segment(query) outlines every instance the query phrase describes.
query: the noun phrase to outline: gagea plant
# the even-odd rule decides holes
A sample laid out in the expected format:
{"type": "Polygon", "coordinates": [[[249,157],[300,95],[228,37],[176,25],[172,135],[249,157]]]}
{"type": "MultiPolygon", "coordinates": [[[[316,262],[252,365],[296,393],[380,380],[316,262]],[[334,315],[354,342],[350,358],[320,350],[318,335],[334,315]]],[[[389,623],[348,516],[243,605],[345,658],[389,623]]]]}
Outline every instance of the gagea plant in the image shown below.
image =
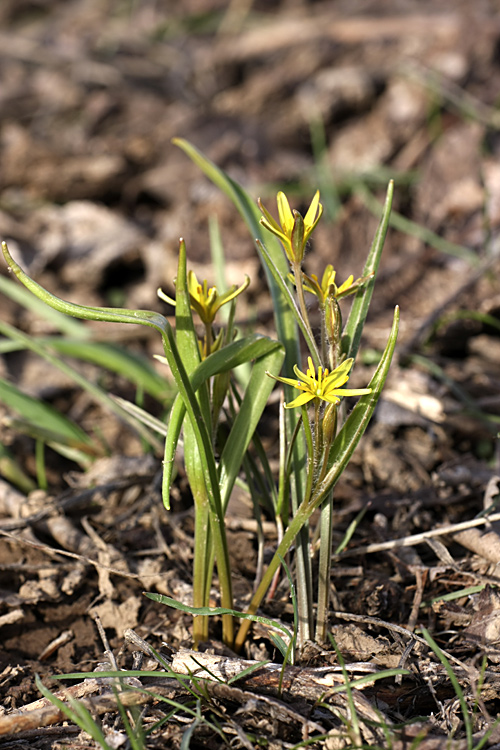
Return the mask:
{"type": "MultiPolygon", "coordinates": [[[[238,650],[242,647],[249,627],[267,593],[275,588],[277,577],[285,559],[295,572],[299,643],[314,637],[319,641],[326,640],[329,604],[333,490],[369,422],[388,373],[396,341],[399,315],[396,309],[388,343],[370,382],[361,388],[349,388],[348,381],[353,370],[388,224],[393,186],[389,185],[384,213],[361,276],[354,281],[354,274],[338,286],[334,267],[328,264],[321,276],[306,273],[303,267],[308,241],[323,212],[317,191],[305,216],[291,209],[284,192],[277,195],[279,221],[259,202],[258,207],[240,187],[188,143],[178,139],[177,143],[231,199],[244,218],[254,239],[268,279],[275,313],[276,339],[255,334],[243,335],[234,326],[237,298],[245,292],[249,279],[241,279],[241,286],[221,291],[188,271],[185,242],[180,241],[174,300],[159,290],[159,297],[175,307],[175,330],[163,315],[150,311],[82,306],[61,300],[43,289],[20,268],[3,242],[3,254],[11,270],[30,291],[56,310],[81,319],[140,324],[157,329],[163,341],[164,361],[174,377],[178,392],[167,420],[164,458],[163,501],[168,511],[174,459],[181,433],[184,439],[185,468],[194,499],[195,527],[193,578],[193,637],[195,644],[208,638],[209,593],[216,565],[221,607],[215,611],[223,616],[223,641],[238,650]],[[256,509],[261,502],[274,510],[278,534],[277,550],[261,577],[237,631],[234,627],[235,615],[225,521],[230,495],[237,479],[249,490],[256,509]],[[285,387],[280,419],[280,468],[274,477],[258,436],[259,422],[276,380],[285,387]],[[309,520],[316,509],[320,509],[319,533],[320,539],[318,591],[313,593],[309,520]],[[318,331],[314,330],[308,314],[307,294],[316,297],[321,321],[318,331]],[[354,295],[347,323],[343,324],[339,301],[349,295],[354,295]],[[345,397],[359,398],[349,414],[345,406],[345,397]],[[225,304],[229,312],[221,323],[220,310],[225,304]],[[245,375],[234,371],[245,364],[245,375]]],[[[175,601],[150,593],[149,597],[176,607],[175,601]]]]}

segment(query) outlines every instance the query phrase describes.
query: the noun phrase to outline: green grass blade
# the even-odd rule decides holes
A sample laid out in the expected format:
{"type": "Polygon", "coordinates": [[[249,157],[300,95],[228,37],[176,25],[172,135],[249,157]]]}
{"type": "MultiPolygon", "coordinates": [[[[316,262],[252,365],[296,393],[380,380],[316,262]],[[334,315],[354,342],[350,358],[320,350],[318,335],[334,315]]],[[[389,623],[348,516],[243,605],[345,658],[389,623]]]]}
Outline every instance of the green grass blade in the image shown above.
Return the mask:
{"type": "Polygon", "coordinates": [[[68,696],[69,705],[55,696],[50,690],[43,685],[38,675],[35,678],[37,688],[42,694],[46,698],[57,708],[71,721],[76,724],[96,742],[98,743],[103,750],[111,750],[110,746],[107,742],[101,730],[94,720],[86,707],[80,702],[68,696]]]}
{"type": "Polygon", "coordinates": [[[165,422],[155,417],[137,405],[123,398],[110,394],[110,396],[120,407],[126,411],[137,420],[164,438],[167,433],[167,427],[165,422]]]}
{"type": "Polygon", "coordinates": [[[8,481],[26,495],[37,487],[35,482],[27,475],[4,445],[0,442],[0,476],[4,477],[8,481]]]}
{"type": "MultiPolygon", "coordinates": [[[[158,450],[161,450],[161,446],[154,435],[139,422],[133,418],[115,402],[102,388],[90,381],[75,368],[59,358],[44,344],[0,320],[0,333],[21,344],[23,348],[29,349],[61,371],[87,392],[97,401],[141,435],[147,442],[158,450]]],[[[66,306],[70,305],[50,295],[50,299],[54,299],[66,306]]],[[[38,291],[36,284],[34,294],[38,291]]],[[[46,304],[52,304],[49,300],[46,304]]]]}
{"type": "Polygon", "coordinates": [[[447,658],[434,640],[426,628],[422,627],[421,630],[423,636],[429,646],[444,667],[457,696],[461,709],[463,717],[466,734],[468,750],[472,750],[474,742],[471,718],[465,697],[463,691],[453,670],[447,658]]]}
{"type": "Polygon", "coordinates": [[[176,390],[162,376],[158,374],[149,362],[144,358],[127,351],[118,346],[111,343],[92,341],[81,341],[64,338],[52,338],[48,339],[38,339],[42,344],[46,341],[56,352],[94,364],[123,376],[137,385],[160,402],[165,403],[171,402],[176,390]]]}
{"type": "Polygon", "coordinates": [[[38,317],[47,321],[57,330],[66,335],[81,340],[88,339],[92,334],[91,330],[81,322],[67,317],[67,316],[49,307],[28,291],[12,280],[0,275],[0,292],[27,309],[35,313],[38,317]]]}
{"type": "Polygon", "coordinates": [[[57,441],[81,447],[87,446],[90,450],[94,444],[91,438],[77,425],[50,405],[34,397],[25,394],[14,385],[0,377],[0,401],[19,414],[29,423],[40,430],[39,436],[48,440],[57,441]]]}
{"type": "MultiPolygon", "coordinates": [[[[231,593],[231,583],[228,573],[229,566],[225,528],[220,522],[218,506],[210,508],[210,502],[205,482],[204,462],[214,460],[211,442],[209,455],[202,455],[203,448],[196,440],[194,427],[189,418],[183,419],[184,447],[184,461],[187,477],[194,501],[195,513],[194,536],[193,581],[193,603],[197,606],[203,606],[208,603],[212,569],[208,561],[211,534],[215,536],[218,552],[222,557],[217,561],[221,578],[221,585],[226,591],[226,604],[232,604],[231,593]]],[[[176,323],[176,343],[181,356],[189,378],[201,361],[198,338],[194,324],[188,285],[186,249],[185,241],[181,240],[179,247],[178,265],[175,285],[176,295],[175,315],[176,323]]],[[[194,392],[203,418],[203,430],[212,437],[212,423],[208,384],[203,384],[194,392]]],[[[193,636],[195,644],[208,639],[208,622],[206,618],[197,618],[193,624],[193,636]]],[[[232,622],[227,617],[223,624],[225,642],[232,642],[232,622]]]]}
{"type": "Polygon", "coordinates": [[[359,289],[354,298],[348,320],[343,331],[342,344],[343,349],[348,357],[356,358],[364,325],[371,300],[377,272],[389,224],[394,188],[394,182],[390,180],[388,187],[381,220],[378,227],[362,273],[362,277],[373,276],[370,280],[359,289]]]}
{"type": "Polygon", "coordinates": [[[280,344],[272,348],[266,347],[266,353],[257,358],[252,368],[251,375],[241,404],[230,433],[222,452],[220,462],[220,482],[223,511],[225,512],[236,478],[240,470],[244,456],[263,412],[275,383],[266,373],[278,374],[284,359],[284,349],[280,344]]]}
{"type": "Polygon", "coordinates": [[[145,596],[152,600],[165,605],[196,616],[215,616],[229,614],[235,617],[246,619],[254,622],[258,622],[267,626],[283,632],[288,640],[293,639],[293,633],[281,623],[262,616],[251,614],[241,612],[232,608],[218,607],[206,607],[198,608],[183,604],[167,596],[155,593],[143,592],[145,596]]]}
{"type": "MultiPolygon", "coordinates": [[[[416,238],[439,251],[451,256],[460,258],[464,260],[473,268],[477,268],[481,262],[479,257],[473,252],[466,247],[457,244],[444,239],[427,227],[412,221],[398,213],[394,212],[390,215],[389,224],[390,226],[408,235],[416,238]]],[[[354,192],[359,196],[370,211],[376,215],[381,215],[386,211],[379,203],[375,196],[370,192],[366,186],[358,181],[354,186],[354,192]]]]}
{"type": "Polygon", "coordinates": [[[330,640],[335,650],[336,655],[342,670],[342,674],[344,679],[344,685],[347,696],[347,703],[349,707],[350,723],[349,735],[354,747],[361,747],[362,741],[360,726],[357,714],[357,711],[353,696],[352,687],[346,668],[344,660],[341,653],[338,648],[333,636],[329,634],[330,640]]]}
{"type": "Polygon", "coordinates": [[[202,723],[201,707],[201,703],[199,700],[196,705],[196,716],[193,721],[191,725],[184,731],[181,742],[180,750],[189,750],[192,737],[197,727],[202,723]]]}

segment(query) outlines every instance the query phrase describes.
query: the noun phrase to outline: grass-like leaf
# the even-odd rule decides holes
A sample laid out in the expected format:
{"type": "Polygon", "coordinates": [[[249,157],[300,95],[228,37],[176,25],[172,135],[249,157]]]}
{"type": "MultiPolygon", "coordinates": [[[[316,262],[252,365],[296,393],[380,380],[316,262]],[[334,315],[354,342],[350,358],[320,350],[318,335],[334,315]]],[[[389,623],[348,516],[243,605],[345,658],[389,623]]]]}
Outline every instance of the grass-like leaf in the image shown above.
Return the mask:
{"type": "Polygon", "coordinates": [[[373,292],[377,272],[389,224],[391,212],[394,188],[394,184],[391,179],[388,187],[382,216],[363,270],[362,276],[367,277],[371,276],[370,280],[359,289],[354,298],[348,320],[343,331],[342,347],[347,357],[356,358],[364,325],[367,315],[373,292]]]}
{"type": "Polygon", "coordinates": [[[289,642],[293,638],[293,633],[281,623],[259,615],[244,613],[237,610],[220,607],[205,607],[197,608],[184,604],[164,595],[147,592],[143,592],[145,596],[154,601],[184,612],[197,616],[213,616],[229,614],[236,617],[263,624],[269,627],[280,631],[284,634],[289,642]]]}
{"type": "Polygon", "coordinates": [[[83,340],[90,338],[92,334],[91,330],[80,321],[72,319],[48,306],[42,301],[24,288],[11,279],[0,275],[0,292],[19,304],[26,309],[32,311],[40,318],[47,321],[57,330],[61,333],[73,338],[83,340]]]}
{"type": "MultiPolygon", "coordinates": [[[[253,360],[267,362],[265,369],[275,372],[279,371],[278,361],[280,355],[275,352],[281,352],[281,344],[257,333],[238,340],[215,352],[201,362],[191,375],[191,384],[195,393],[203,383],[216,374],[229,371],[240,365],[253,360]]],[[[180,396],[175,401],[170,414],[164,456],[165,470],[163,482],[163,499],[168,509],[168,496],[175,453],[185,414],[185,404],[180,396]]],[[[272,382],[270,378],[262,376],[259,382],[264,389],[268,380],[272,382]]],[[[227,497],[227,486],[222,494],[227,497]]],[[[227,477],[229,472],[225,471],[227,477]]]]}
{"type": "Polygon", "coordinates": [[[424,638],[445,669],[455,692],[460,705],[463,717],[467,741],[467,746],[468,750],[472,750],[473,746],[473,735],[472,724],[470,714],[463,691],[453,670],[448,660],[445,655],[434,640],[427,629],[422,626],[421,631],[424,638]]]}
{"type": "Polygon", "coordinates": [[[36,675],[35,680],[38,689],[42,694],[46,698],[66,716],[71,721],[76,724],[94,740],[104,750],[113,750],[107,742],[102,731],[92,717],[88,710],[81,701],[77,701],[68,695],[68,704],[61,700],[43,685],[38,675],[36,675]]]}
{"type": "MultiPolygon", "coordinates": [[[[124,410],[100,387],[86,378],[79,370],[63,360],[47,346],[5,322],[0,320],[0,333],[12,339],[24,348],[32,351],[58,369],[91,395],[93,399],[100,403],[112,413],[130,426],[137,432],[151,445],[159,451],[161,447],[154,435],[139,422],[135,420],[124,410]]],[[[18,271],[16,275],[29,288],[49,305],[53,305],[56,309],[77,316],[76,312],[67,312],[67,308],[71,308],[71,303],[67,303],[50,294],[28,277],[16,263],[11,259],[18,271]]],[[[8,262],[11,257],[4,242],[4,254],[8,262]]],[[[85,307],[76,305],[76,308],[81,309],[81,317],[85,319],[85,307]]],[[[94,317],[90,319],[102,320],[104,318],[94,317]]]]}
{"type": "Polygon", "coordinates": [[[47,443],[57,451],[65,455],[71,452],[71,457],[83,466],[88,467],[92,458],[102,453],[102,448],[75,423],[48,404],[23,392],[11,383],[0,377],[0,401],[21,416],[19,420],[12,420],[12,425],[18,431],[26,434],[33,438],[47,443]]]}

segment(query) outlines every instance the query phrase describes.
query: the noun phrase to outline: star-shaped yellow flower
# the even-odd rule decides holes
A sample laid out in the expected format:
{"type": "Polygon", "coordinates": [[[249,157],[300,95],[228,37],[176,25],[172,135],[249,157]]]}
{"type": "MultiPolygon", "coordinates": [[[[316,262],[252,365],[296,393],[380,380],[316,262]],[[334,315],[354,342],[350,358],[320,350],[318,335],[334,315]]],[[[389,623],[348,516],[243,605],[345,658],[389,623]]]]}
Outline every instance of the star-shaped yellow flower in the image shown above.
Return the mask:
{"type": "MultiPolygon", "coordinates": [[[[220,296],[215,286],[209,288],[207,280],[200,283],[193,271],[188,271],[188,290],[191,307],[199,316],[205,326],[211,326],[220,307],[233,299],[241,293],[248,287],[250,280],[247,275],[243,284],[238,288],[235,284],[226,292],[220,296]]],[[[158,293],[159,297],[175,307],[175,301],[159,289],[158,293]]]]}
{"type": "Polygon", "coordinates": [[[323,212],[323,206],[319,202],[320,194],[318,189],[304,218],[296,209],[292,212],[286,195],[280,191],[277,195],[277,201],[280,225],[276,221],[258,199],[258,205],[264,215],[259,222],[267,229],[279,237],[284,247],[287,256],[290,262],[300,264],[303,259],[306,245],[310,236],[320,219],[323,212]]]}
{"type": "Polygon", "coordinates": [[[361,285],[368,281],[370,276],[359,278],[355,281],[352,274],[338,287],[335,282],[336,274],[333,265],[329,264],[324,271],[321,282],[315,274],[308,275],[302,271],[302,276],[304,280],[303,289],[317,296],[321,307],[323,308],[328,297],[332,294],[338,300],[356,292],[361,285]]]}
{"type": "Polygon", "coordinates": [[[289,403],[285,404],[285,408],[293,408],[304,405],[315,398],[334,404],[338,404],[341,397],[363,395],[371,393],[371,389],[367,388],[361,389],[347,389],[341,388],[348,380],[353,361],[352,357],[347,359],[330,373],[319,365],[317,375],[311,357],[308,357],[308,368],[307,373],[301,372],[296,364],[293,368],[298,379],[275,376],[268,374],[276,380],[292,386],[302,392],[299,396],[289,403]]]}

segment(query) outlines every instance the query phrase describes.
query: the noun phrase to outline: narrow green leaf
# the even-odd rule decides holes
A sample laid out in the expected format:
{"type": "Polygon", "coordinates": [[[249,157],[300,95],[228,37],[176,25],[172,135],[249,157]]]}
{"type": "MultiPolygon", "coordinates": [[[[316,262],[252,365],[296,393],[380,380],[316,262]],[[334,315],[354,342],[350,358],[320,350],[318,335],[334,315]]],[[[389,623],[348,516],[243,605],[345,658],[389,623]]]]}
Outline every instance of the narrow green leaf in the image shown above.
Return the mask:
{"type": "Polygon", "coordinates": [[[164,421],[158,419],[148,412],[137,405],[123,398],[110,394],[110,397],[123,409],[144,425],[155,432],[160,436],[165,437],[167,433],[167,426],[164,421]]]}
{"type": "MultiPolygon", "coordinates": [[[[133,430],[137,432],[151,445],[160,451],[161,447],[154,435],[139,422],[135,420],[124,410],[100,387],[86,378],[79,370],[71,366],[50,350],[48,346],[22,332],[5,322],[0,320],[0,333],[14,340],[24,348],[34,352],[66,375],[87,392],[98,402],[130,426],[133,430]]],[[[50,294],[47,304],[57,304],[62,301],[50,294]]],[[[24,278],[30,279],[22,271],[20,279],[24,284],[24,278]]],[[[36,285],[33,290],[35,294],[42,288],[36,285]]],[[[70,303],[63,303],[66,307],[70,303]]],[[[89,308],[93,314],[93,309],[89,308]]]]}
{"type": "Polygon", "coordinates": [[[463,690],[448,660],[445,655],[434,640],[427,629],[422,626],[421,631],[423,636],[429,646],[444,667],[454,689],[461,708],[466,732],[467,746],[468,750],[472,750],[474,745],[472,723],[466,699],[463,690]]]}
{"type": "Polygon", "coordinates": [[[152,366],[145,358],[127,351],[120,347],[111,343],[98,341],[82,341],[65,338],[50,338],[48,339],[38,339],[42,344],[46,342],[57,352],[77,359],[92,363],[116,373],[135,383],[160,402],[164,403],[172,400],[175,393],[175,388],[156,372],[152,366]]]}
{"type": "Polygon", "coordinates": [[[14,301],[21,305],[25,308],[34,312],[41,318],[48,321],[52,325],[60,332],[79,340],[84,340],[89,338],[92,334],[91,330],[79,321],[70,319],[66,316],[49,307],[35,296],[9,278],[0,275],[0,291],[14,301]]]}
{"type": "MultiPolygon", "coordinates": [[[[399,213],[393,212],[390,217],[389,224],[399,231],[416,238],[441,252],[464,260],[473,268],[477,268],[481,261],[477,254],[465,247],[449,241],[434,232],[426,226],[410,220],[399,213]]],[[[358,181],[354,186],[354,192],[362,199],[364,203],[371,212],[376,215],[382,215],[385,211],[376,198],[369,190],[366,185],[358,181]]]]}
{"type": "Polygon", "coordinates": [[[394,183],[391,179],[388,186],[382,217],[376,232],[362,275],[363,277],[372,276],[370,280],[359,289],[354,298],[348,320],[344,328],[342,345],[347,357],[356,358],[364,325],[372,296],[377,272],[389,224],[394,188],[394,183]]]}
{"type": "Polygon", "coordinates": [[[29,475],[26,474],[16,460],[2,443],[0,443],[0,475],[24,493],[27,494],[36,488],[36,484],[29,475]]]}
{"type": "Polygon", "coordinates": [[[49,404],[24,393],[14,385],[0,377],[0,401],[19,414],[30,424],[40,429],[40,437],[46,436],[47,440],[67,442],[78,446],[93,446],[93,441],[80,427],[59,412],[49,404]]]}
{"type": "Polygon", "coordinates": [[[42,683],[40,677],[36,674],[35,679],[37,688],[42,694],[48,700],[71,721],[78,726],[98,743],[103,750],[111,750],[102,732],[93,719],[90,713],[82,703],[77,701],[73,698],[69,697],[69,705],[62,701],[47,688],[42,683]]]}
{"type": "Polygon", "coordinates": [[[145,596],[152,600],[165,605],[196,616],[215,616],[229,614],[236,617],[263,624],[267,626],[283,632],[289,640],[293,638],[293,633],[281,623],[258,615],[243,613],[232,608],[218,607],[203,607],[197,608],[184,604],[164,595],[154,593],[142,592],[145,596]]]}
{"type": "Polygon", "coordinates": [[[266,354],[255,361],[245,393],[237,415],[228,438],[223,449],[220,461],[220,481],[223,512],[225,512],[236,478],[240,470],[244,455],[255,431],[275,383],[266,373],[278,374],[284,359],[284,348],[279,345],[269,350],[266,354]]]}

